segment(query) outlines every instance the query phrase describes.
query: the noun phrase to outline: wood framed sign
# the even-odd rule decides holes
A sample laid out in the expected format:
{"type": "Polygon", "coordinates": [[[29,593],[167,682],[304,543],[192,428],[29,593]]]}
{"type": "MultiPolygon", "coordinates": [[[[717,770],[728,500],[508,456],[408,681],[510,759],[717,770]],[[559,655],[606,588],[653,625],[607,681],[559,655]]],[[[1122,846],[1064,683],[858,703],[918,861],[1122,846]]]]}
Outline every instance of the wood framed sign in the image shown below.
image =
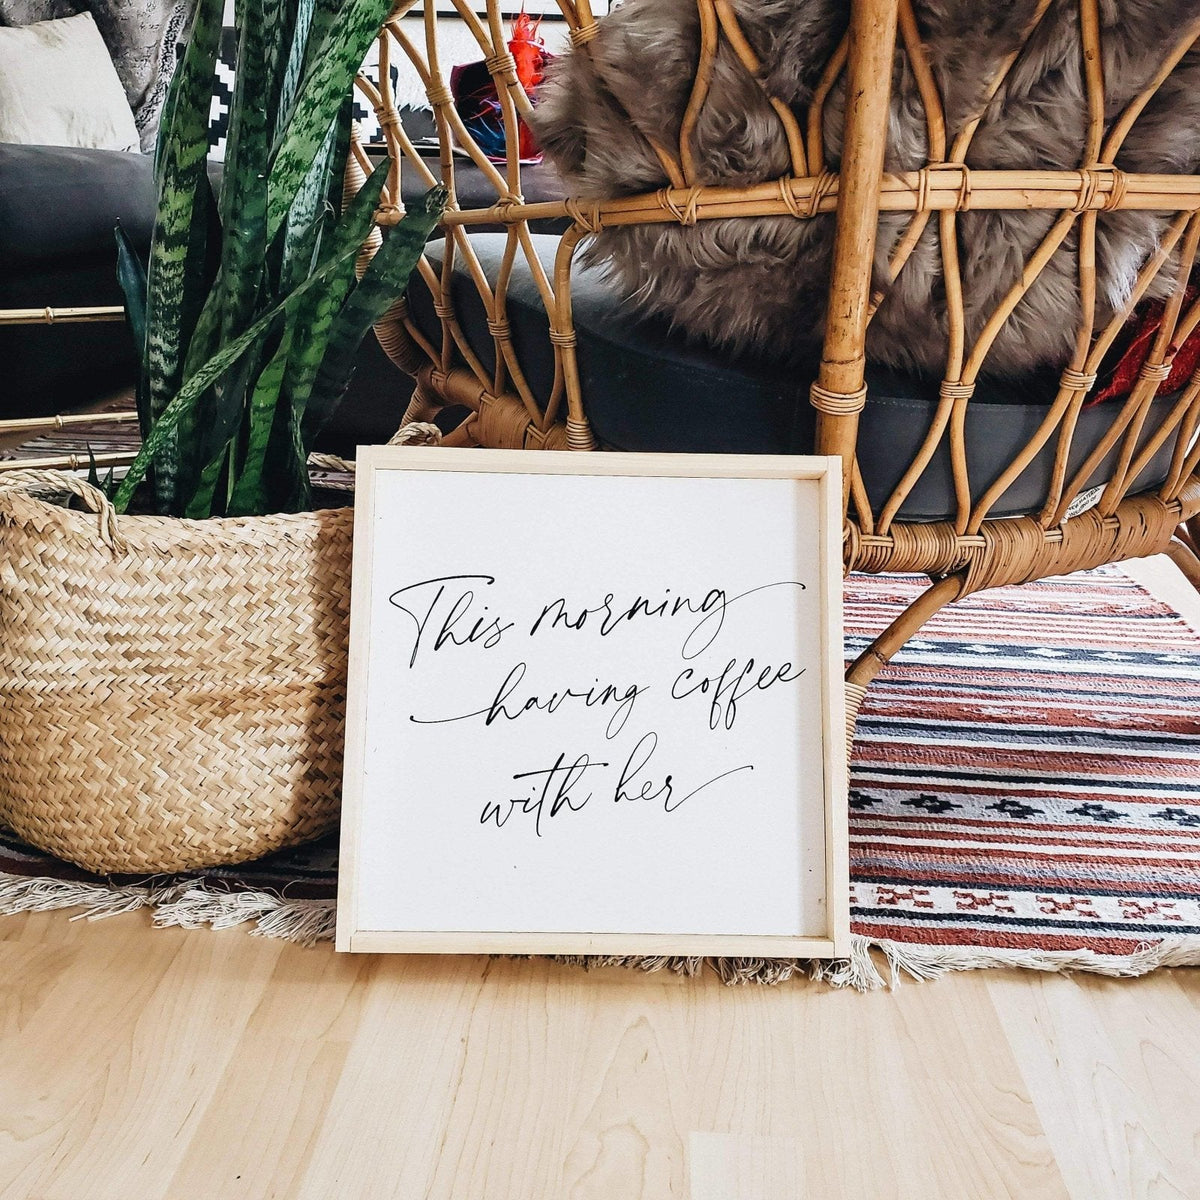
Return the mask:
{"type": "Polygon", "coordinates": [[[371,447],[358,451],[349,686],[337,944],[344,951],[819,957],[845,954],[849,930],[841,596],[840,460],[808,457],[663,455],[371,447]]]}

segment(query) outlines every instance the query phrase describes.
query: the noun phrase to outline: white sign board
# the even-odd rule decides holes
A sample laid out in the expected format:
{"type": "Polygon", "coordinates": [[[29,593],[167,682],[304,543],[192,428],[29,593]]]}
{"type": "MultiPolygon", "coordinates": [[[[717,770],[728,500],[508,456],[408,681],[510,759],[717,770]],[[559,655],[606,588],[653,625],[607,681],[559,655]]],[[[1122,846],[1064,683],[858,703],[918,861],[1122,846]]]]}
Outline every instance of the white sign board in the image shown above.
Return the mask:
{"type": "Polygon", "coordinates": [[[551,453],[364,447],[358,463],[338,948],[355,951],[778,955],[840,955],[848,935],[845,742],[842,680],[840,463],[826,458],[551,453]]]}

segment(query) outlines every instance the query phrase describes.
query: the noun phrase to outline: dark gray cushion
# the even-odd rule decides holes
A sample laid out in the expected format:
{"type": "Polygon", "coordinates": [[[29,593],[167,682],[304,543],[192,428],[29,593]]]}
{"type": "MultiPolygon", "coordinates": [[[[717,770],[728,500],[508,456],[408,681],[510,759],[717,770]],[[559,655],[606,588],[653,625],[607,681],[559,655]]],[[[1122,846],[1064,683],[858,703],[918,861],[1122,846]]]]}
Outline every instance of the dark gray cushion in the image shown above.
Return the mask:
{"type": "MultiPolygon", "coordinates": [[[[120,222],[138,246],[147,248],[154,220],[155,194],[152,158],[138,154],[86,149],[0,144],[0,275],[36,264],[62,263],[99,254],[111,256],[115,265],[114,227],[120,222]]],[[[50,296],[43,303],[63,303],[50,296]]]]}
{"type": "MultiPolygon", "coordinates": [[[[734,361],[683,340],[659,323],[636,319],[600,271],[575,265],[572,276],[572,301],[581,381],[590,420],[600,442],[615,450],[674,452],[811,453],[814,442],[814,418],[807,396],[817,365],[795,370],[734,361]]],[[[859,438],[859,461],[872,502],[878,507],[887,498],[919,447],[937,405],[938,382],[871,369],[868,373],[869,396],[859,438]]],[[[966,428],[973,496],[979,498],[1036,430],[1056,392],[1053,378],[1040,377],[1020,386],[982,383],[968,409],[966,428]]],[[[508,312],[514,343],[535,396],[549,396],[555,367],[544,306],[522,254],[518,253],[509,293],[508,312]]],[[[951,519],[956,511],[948,448],[943,445],[900,512],[905,520],[951,519]]],[[[454,301],[469,342],[490,372],[495,367],[494,343],[486,327],[486,315],[472,281],[456,262],[454,301]]],[[[1020,515],[1041,509],[1055,453],[1051,442],[992,510],[995,516],[1020,515]]],[[[1082,411],[1071,457],[1072,468],[1081,463],[1105,434],[1119,405],[1105,404],[1082,411]]],[[[471,243],[490,278],[495,279],[506,239],[500,234],[476,234],[471,243]]],[[[417,323],[428,336],[441,338],[429,291],[418,281],[409,299],[417,323]]],[[[1174,443],[1169,438],[1137,483],[1147,488],[1165,479],[1174,443]]],[[[551,274],[559,239],[536,234],[533,241],[543,264],[551,274]]],[[[1116,457],[1115,450],[1092,478],[1093,485],[1106,481],[1116,457]]],[[[427,253],[440,267],[444,243],[433,242],[427,253]]],[[[1171,403],[1173,398],[1158,398],[1147,426],[1171,403]]]]}
{"type": "MultiPolygon", "coordinates": [[[[116,276],[115,226],[121,222],[144,258],[148,251],[155,206],[152,161],[139,154],[34,146],[0,145],[0,308],[87,307],[123,304],[116,276]]],[[[77,408],[133,381],[137,357],[125,322],[0,326],[0,363],[3,367],[0,418],[41,415],[77,408]]]]}

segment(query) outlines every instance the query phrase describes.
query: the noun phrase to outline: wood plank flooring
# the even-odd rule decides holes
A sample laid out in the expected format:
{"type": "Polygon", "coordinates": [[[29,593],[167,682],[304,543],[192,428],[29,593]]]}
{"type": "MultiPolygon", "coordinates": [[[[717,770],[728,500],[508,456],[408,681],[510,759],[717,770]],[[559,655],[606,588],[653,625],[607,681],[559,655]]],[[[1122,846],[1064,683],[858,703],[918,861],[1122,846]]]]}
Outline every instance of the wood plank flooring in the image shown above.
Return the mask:
{"type": "MultiPolygon", "coordinates": [[[[694,980],[611,969],[588,973],[533,959],[341,957],[231,931],[152,930],[144,912],[87,924],[52,912],[0,920],[0,1200],[411,1200],[667,1200],[887,1200],[1200,1198],[1200,970],[1173,970],[1125,981],[1023,972],[971,972],[867,995],[806,985],[727,989],[710,977],[694,980]]],[[[1200,628],[1200,601],[1185,588],[1172,597],[1173,569],[1161,560],[1136,572],[1159,593],[1187,606],[1200,628]]]]}

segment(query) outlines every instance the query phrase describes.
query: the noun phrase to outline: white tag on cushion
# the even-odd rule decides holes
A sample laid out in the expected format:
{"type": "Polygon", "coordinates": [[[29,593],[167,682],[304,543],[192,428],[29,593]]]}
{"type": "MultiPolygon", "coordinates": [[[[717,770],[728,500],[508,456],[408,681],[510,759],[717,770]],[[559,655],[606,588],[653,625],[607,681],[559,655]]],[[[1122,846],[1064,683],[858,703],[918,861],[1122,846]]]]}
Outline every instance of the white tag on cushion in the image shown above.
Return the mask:
{"type": "Polygon", "coordinates": [[[130,151],[140,150],[139,134],[125,92],[90,12],[59,20],[44,21],[18,28],[0,28],[0,142],[130,151]]]}

